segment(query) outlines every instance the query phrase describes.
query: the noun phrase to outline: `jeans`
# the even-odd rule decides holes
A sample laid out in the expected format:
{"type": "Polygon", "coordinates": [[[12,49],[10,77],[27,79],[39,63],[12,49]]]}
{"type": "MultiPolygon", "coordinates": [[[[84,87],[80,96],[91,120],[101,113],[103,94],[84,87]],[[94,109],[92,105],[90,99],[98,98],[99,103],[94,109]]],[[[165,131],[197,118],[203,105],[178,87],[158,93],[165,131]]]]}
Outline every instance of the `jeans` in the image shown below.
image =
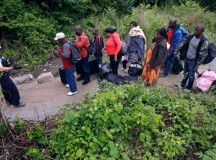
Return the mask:
{"type": "Polygon", "coordinates": [[[163,74],[165,77],[168,76],[173,66],[174,62],[174,56],[169,56],[171,57],[167,57],[167,58],[164,69],[163,74]]]}
{"type": "Polygon", "coordinates": [[[194,71],[196,63],[196,59],[191,60],[187,58],[185,59],[184,70],[184,77],[182,81],[181,82],[181,87],[185,87],[186,86],[186,89],[190,89],[189,90],[193,87],[193,83],[195,78],[195,71],[194,71]],[[187,80],[188,81],[188,85],[187,82],[187,80]],[[187,86],[185,85],[187,84],[187,86]]]}
{"type": "Polygon", "coordinates": [[[2,92],[4,96],[4,98],[8,103],[13,105],[15,106],[19,105],[20,99],[19,91],[18,90],[16,86],[13,82],[8,75],[3,77],[2,77],[0,81],[2,89],[2,92]]]}
{"type": "Polygon", "coordinates": [[[85,81],[90,81],[90,69],[88,59],[88,57],[84,58],[82,58],[80,64],[82,67],[80,68],[81,70],[81,77],[83,77],[85,81]]]}
{"type": "Polygon", "coordinates": [[[65,69],[65,72],[66,78],[70,88],[70,91],[73,92],[77,91],[76,80],[74,75],[75,69],[75,65],[72,66],[72,67],[65,69]]]}
{"type": "Polygon", "coordinates": [[[121,60],[122,55],[119,53],[117,56],[117,61],[114,60],[114,55],[109,56],[110,58],[110,63],[111,65],[113,75],[114,74],[118,74],[118,67],[121,60]]]}

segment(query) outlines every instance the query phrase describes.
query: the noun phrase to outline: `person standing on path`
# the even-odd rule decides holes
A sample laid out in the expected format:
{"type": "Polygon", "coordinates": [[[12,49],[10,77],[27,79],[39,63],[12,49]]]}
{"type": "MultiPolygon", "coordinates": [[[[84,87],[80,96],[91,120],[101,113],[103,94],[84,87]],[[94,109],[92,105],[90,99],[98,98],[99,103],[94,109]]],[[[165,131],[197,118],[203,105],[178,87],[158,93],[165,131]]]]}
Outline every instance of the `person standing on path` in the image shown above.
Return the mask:
{"type": "Polygon", "coordinates": [[[173,66],[174,62],[174,52],[176,48],[184,38],[184,37],[188,35],[188,32],[183,28],[179,25],[177,23],[177,19],[175,18],[171,18],[169,22],[169,25],[167,33],[168,37],[168,42],[170,46],[170,48],[168,50],[168,55],[164,68],[163,72],[163,76],[166,77],[168,76],[173,66]]]}
{"type": "Polygon", "coordinates": [[[106,40],[104,49],[107,53],[107,54],[110,58],[110,62],[112,70],[113,75],[114,74],[118,74],[118,67],[121,60],[122,55],[120,53],[120,49],[121,51],[122,44],[120,40],[120,36],[119,33],[116,32],[116,28],[109,27],[105,29],[105,32],[107,36],[107,40],[106,40]]]}
{"type": "Polygon", "coordinates": [[[99,67],[101,67],[103,55],[102,49],[104,48],[104,43],[103,38],[99,33],[99,29],[96,27],[95,26],[92,30],[92,34],[94,35],[94,42],[93,42],[95,45],[95,52],[94,56],[96,59],[99,65],[99,67]]]}
{"type": "Polygon", "coordinates": [[[88,60],[89,57],[88,52],[87,52],[90,45],[89,39],[83,30],[83,28],[81,26],[77,25],[74,29],[75,33],[74,38],[74,43],[76,46],[76,47],[80,49],[81,55],[81,62],[80,62],[76,65],[81,65],[81,67],[79,67],[81,70],[81,76],[76,80],[79,81],[84,80],[82,84],[83,85],[85,85],[89,83],[90,81],[90,68],[88,60]]]}
{"type": "Polygon", "coordinates": [[[185,88],[187,90],[185,91],[190,91],[192,89],[195,77],[195,72],[198,71],[199,66],[200,66],[205,59],[208,54],[208,46],[209,42],[208,41],[203,34],[205,27],[203,24],[199,24],[195,29],[195,33],[185,38],[179,45],[175,50],[174,53],[176,56],[180,49],[184,49],[181,51],[184,52],[186,56],[185,60],[184,69],[184,77],[179,87],[181,88],[185,88]]]}
{"type": "MultiPolygon", "coordinates": [[[[20,95],[18,90],[16,86],[9,76],[9,72],[14,69],[21,69],[22,67],[17,65],[11,66],[8,65],[8,61],[3,58],[5,57],[0,57],[0,82],[3,95],[5,100],[8,105],[13,105],[15,107],[22,107],[26,105],[27,104],[20,101],[20,95]]],[[[1,49],[1,45],[0,47],[1,49]]]]}
{"type": "Polygon", "coordinates": [[[76,66],[73,64],[72,63],[70,59],[71,54],[73,54],[71,48],[71,42],[66,38],[64,33],[62,32],[58,32],[60,33],[57,33],[55,38],[54,39],[54,40],[58,40],[59,44],[58,53],[61,57],[61,58],[65,72],[66,78],[69,85],[70,90],[71,91],[66,94],[69,96],[71,96],[77,93],[77,87],[74,73],[75,71],[76,66]]]}

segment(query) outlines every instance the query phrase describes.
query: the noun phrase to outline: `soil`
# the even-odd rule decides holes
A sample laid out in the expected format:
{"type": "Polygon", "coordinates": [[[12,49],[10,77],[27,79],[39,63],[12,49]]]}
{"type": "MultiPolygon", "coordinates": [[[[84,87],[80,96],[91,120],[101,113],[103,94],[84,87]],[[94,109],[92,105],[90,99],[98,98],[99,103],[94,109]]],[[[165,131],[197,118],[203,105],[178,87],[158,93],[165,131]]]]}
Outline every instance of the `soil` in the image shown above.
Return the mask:
{"type": "MultiPolygon", "coordinates": [[[[44,82],[46,83],[39,84],[35,81],[28,83],[21,84],[17,85],[21,96],[21,100],[27,103],[25,107],[17,108],[4,104],[3,111],[5,116],[9,118],[13,118],[17,117],[22,118],[28,120],[43,120],[47,118],[51,117],[59,113],[60,109],[61,108],[68,104],[69,106],[73,106],[84,98],[86,94],[95,92],[98,87],[98,81],[96,75],[91,75],[91,82],[83,87],[82,82],[77,82],[78,89],[78,93],[73,96],[67,96],[67,92],[70,90],[62,84],[58,75],[58,69],[62,64],[59,58],[55,57],[50,59],[43,65],[34,68],[30,72],[36,77],[42,73],[51,71],[55,77],[54,79],[49,82],[44,82]]],[[[160,84],[171,90],[176,90],[175,84],[179,84],[183,76],[181,72],[179,75],[170,74],[168,77],[160,77],[157,84],[160,84]]],[[[208,68],[216,70],[216,59],[211,63],[205,66],[201,66],[199,70],[201,72],[208,68]]],[[[27,69],[21,72],[12,74],[21,74],[28,73],[27,69]]],[[[119,70],[119,74],[126,75],[124,71],[119,70]]],[[[121,70],[121,64],[119,68],[121,70]]]]}

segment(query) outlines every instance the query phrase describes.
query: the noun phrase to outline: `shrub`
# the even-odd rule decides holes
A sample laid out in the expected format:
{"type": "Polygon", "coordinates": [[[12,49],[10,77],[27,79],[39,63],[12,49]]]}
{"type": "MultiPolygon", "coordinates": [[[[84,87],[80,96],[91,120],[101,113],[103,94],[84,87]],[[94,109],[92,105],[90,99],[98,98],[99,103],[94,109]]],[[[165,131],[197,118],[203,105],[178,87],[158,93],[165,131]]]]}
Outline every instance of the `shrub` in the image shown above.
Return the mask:
{"type": "MultiPolygon", "coordinates": [[[[176,92],[169,92],[160,87],[145,88],[142,83],[118,86],[111,84],[102,83],[101,90],[94,95],[88,95],[84,101],[77,105],[75,110],[68,112],[59,122],[58,128],[52,133],[48,141],[49,146],[46,150],[47,156],[57,159],[190,159],[197,159],[198,156],[211,155],[214,153],[214,141],[216,137],[216,105],[214,101],[213,94],[195,94],[176,92]]],[[[36,148],[37,153],[40,154],[36,148]]]]}

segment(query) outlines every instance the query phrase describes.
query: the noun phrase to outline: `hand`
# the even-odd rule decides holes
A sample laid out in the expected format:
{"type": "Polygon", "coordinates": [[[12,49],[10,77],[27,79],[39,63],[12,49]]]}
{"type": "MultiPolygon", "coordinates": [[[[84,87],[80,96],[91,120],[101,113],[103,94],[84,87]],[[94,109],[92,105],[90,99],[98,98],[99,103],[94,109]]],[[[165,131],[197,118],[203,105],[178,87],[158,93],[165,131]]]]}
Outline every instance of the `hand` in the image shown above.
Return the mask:
{"type": "Polygon", "coordinates": [[[18,70],[18,69],[22,69],[22,67],[16,64],[13,66],[13,69],[18,70]]]}
{"type": "Polygon", "coordinates": [[[196,73],[198,70],[199,66],[196,66],[194,70],[196,73]]]}
{"type": "Polygon", "coordinates": [[[118,62],[117,61],[117,55],[114,56],[114,61],[118,62]]]}

